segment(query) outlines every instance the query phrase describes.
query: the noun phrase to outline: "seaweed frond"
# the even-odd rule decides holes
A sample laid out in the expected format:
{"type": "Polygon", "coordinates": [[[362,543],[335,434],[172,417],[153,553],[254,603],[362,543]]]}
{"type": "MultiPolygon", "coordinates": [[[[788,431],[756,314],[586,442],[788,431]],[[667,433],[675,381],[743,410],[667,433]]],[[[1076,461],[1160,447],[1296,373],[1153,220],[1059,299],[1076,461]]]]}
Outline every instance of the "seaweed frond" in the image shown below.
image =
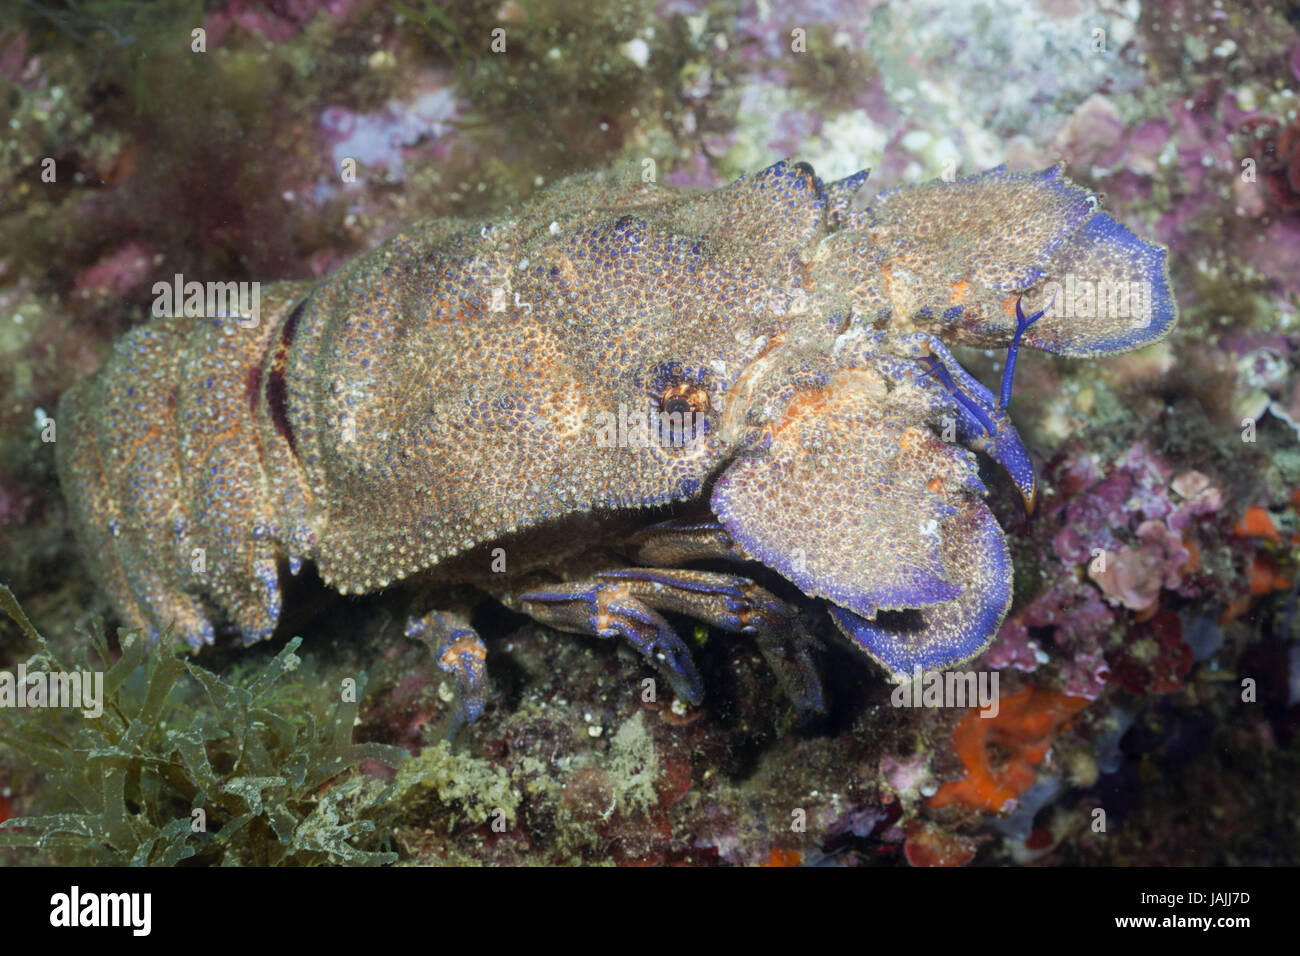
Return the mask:
{"type": "Polygon", "coordinates": [[[394,790],[380,780],[355,772],[367,760],[395,768],[409,756],[400,747],[351,742],[366,675],[336,695],[293,683],[291,676],[299,667],[299,638],[292,639],[268,664],[227,680],[187,659],[165,640],[152,645],[130,630],[118,630],[122,654],[115,659],[106,639],[97,632],[65,663],[31,624],[9,589],[0,585],[0,607],[39,648],[25,663],[26,673],[102,673],[102,714],[70,708],[0,708],[0,740],[46,778],[39,812],[0,823],[0,846],[35,848],[57,862],[124,865],[306,865],[332,863],[371,865],[394,862],[396,854],[375,849],[382,841],[373,819],[385,813],[394,790]]]}

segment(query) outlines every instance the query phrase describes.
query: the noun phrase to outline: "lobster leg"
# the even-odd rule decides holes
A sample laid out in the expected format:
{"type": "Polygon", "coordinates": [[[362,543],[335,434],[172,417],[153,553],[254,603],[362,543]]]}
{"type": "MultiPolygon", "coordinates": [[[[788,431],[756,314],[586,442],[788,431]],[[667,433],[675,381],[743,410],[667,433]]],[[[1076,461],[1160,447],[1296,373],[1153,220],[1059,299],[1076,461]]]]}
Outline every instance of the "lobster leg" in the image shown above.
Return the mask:
{"type": "Polygon", "coordinates": [[[665,619],[632,593],[632,589],[616,581],[604,581],[599,574],[594,579],[563,583],[519,595],[519,606],[524,613],[541,623],[569,632],[595,635],[604,638],[622,637],[659,669],[669,681],[678,697],[695,707],[703,700],[702,684],[687,647],[665,619]]]}
{"type": "MultiPolygon", "coordinates": [[[[635,570],[636,576],[673,574],[693,597],[690,601],[681,600],[680,591],[654,591],[654,599],[670,603],[657,603],[651,598],[644,599],[654,607],[696,617],[729,632],[753,635],[765,659],[777,676],[788,696],[802,709],[823,711],[825,707],[819,678],[808,652],[813,642],[792,608],[746,577],[685,571],[668,572],[635,570]]],[[[675,519],[642,529],[625,541],[635,559],[651,566],[679,565],[703,559],[753,561],[720,522],[710,516],[704,519],[675,519]]]]}
{"type": "Polygon", "coordinates": [[[441,670],[456,677],[458,687],[458,707],[456,715],[456,722],[474,721],[482,712],[487,697],[486,648],[481,639],[461,613],[433,610],[421,616],[410,618],[405,629],[406,636],[420,640],[432,650],[441,670]]]}
{"type": "Polygon", "coordinates": [[[825,711],[819,676],[809,653],[815,642],[800,622],[797,612],[770,592],[742,576],[703,571],[631,568],[600,573],[597,577],[602,581],[617,582],[648,605],[658,610],[677,612],[706,622],[726,632],[752,636],[764,658],[791,700],[803,710],[825,711]]]}
{"type": "Polygon", "coordinates": [[[824,710],[821,685],[809,652],[814,643],[791,608],[747,578],[714,572],[655,568],[623,568],[596,573],[590,580],[527,593],[519,597],[523,611],[536,619],[557,628],[608,637],[624,636],[667,675],[679,697],[695,705],[702,699],[702,688],[688,650],[657,611],[676,612],[708,623],[730,633],[753,635],[762,654],[793,702],[802,709],[824,710]]]}

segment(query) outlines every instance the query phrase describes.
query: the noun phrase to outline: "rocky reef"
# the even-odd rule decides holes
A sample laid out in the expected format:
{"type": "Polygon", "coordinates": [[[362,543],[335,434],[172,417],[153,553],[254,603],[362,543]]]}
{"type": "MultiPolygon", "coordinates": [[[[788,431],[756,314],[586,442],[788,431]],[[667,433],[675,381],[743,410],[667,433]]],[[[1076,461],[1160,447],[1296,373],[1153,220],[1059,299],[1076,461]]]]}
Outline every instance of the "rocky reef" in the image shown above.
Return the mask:
{"type": "MultiPolygon", "coordinates": [[[[699,2],[695,0],[463,3],[314,0],[72,4],[32,0],[0,14],[0,92],[7,109],[0,167],[0,579],[16,596],[0,619],[0,667],[104,668],[116,722],[98,725],[76,712],[0,707],[0,821],[0,861],[302,863],[1038,865],[1300,864],[1300,831],[1288,797],[1300,783],[1300,643],[1296,575],[1300,519],[1300,19],[1293,4],[1066,0],[699,2]],[[245,650],[228,641],[185,659],[121,631],[80,564],[54,470],[50,416],[62,391],[101,365],[114,341],[148,315],[154,283],[180,273],[225,281],[320,277],[418,219],[483,215],[575,171],[630,164],[673,186],[716,187],[785,156],[807,161],[827,182],[871,166],[868,192],[995,167],[1039,169],[1060,161],[1122,223],[1168,246],[1180,325],[1158,346],[1098,363],[1022,353],[1010,410],[1038,470],[1040,498],[1028,519],[1011,484],[990,475],[990,504],[1008,535],[1016,578],[1012,610],[974,671],[999,676],[999,707],[900,706],[896,689],[809,605],[829,706],[825,716],[803,717],[786,699],[752,643],[702,626],[687,632],[709,692],[698,709],[643,693],[644,662],[611,643],[557,633],[493,606],[477,612],[492,690],[477,722],[456,722],[454,684],[403,630],[392,595],[345,600],[303,580],[276,639],[245,650]],[[248,695],[266,727],[237,747],[222,710],[248,695]],[[104,766],[121,779],[121,792],[83,820],[73,819],[104,766]],[[210,835],[193,836],[192,812],[206,806],[210,835]]],[[[1006,353],[957,349],[962,365],[991,385],[1006,353]]]]}

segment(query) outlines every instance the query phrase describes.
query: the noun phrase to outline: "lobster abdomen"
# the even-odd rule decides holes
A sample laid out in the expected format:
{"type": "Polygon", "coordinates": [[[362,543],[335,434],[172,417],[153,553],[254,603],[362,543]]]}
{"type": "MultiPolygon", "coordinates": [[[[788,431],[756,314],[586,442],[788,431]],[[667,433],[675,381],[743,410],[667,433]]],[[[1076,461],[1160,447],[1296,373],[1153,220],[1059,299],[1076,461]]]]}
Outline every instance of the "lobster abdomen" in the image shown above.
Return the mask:
{"type": "Polygon", "coordinates": [[[92,573],[128,625],[155,637],[168,630],[193,646],[214,640],[208,607],[219,606],[249,641],[270,636],[280,614],[279,566],[282,560],[300,561],[311,539],[309,507],[294,457],[291,429],[276,412],[277,360],[283,361],[282,335],[306,284],[282,283],[267,288],[256,323],[237,317],[162,317],[132,331],[118,344],[105,367],[66,392],[59,405],[58,469],[78,537],[92,573]]]}

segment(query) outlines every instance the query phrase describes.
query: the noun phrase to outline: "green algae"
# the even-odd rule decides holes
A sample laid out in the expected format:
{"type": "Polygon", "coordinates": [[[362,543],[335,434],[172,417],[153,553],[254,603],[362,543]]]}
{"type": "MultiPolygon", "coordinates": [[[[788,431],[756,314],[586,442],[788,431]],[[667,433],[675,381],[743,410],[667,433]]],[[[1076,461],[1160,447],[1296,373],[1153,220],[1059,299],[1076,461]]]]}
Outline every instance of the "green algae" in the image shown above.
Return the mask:
{"type": "Polygon", "coordinates": [[[619,808],[644,814],[658,803],[659,797],[655,787],[660,771],[658,757],[653,738],[646,726],[644,711],[638,711],[621,725],[611,740],[611,750],[608,762],[608,771],[614,783],[619,808]]]}
{"type": "Polygon", "coordinates": [[[150,644],[129,631],[119,630],[122,653],[115,661],[105,637],[91,630],[83,647],[64,659],[32,625],[7,587],[0,586],[0,607],[38,649],[26,662],[27,672],[103,672],[103,714],[93,718],[76,709],[0,709],[0,740],[45,776],[40,807],[0,826],[0,846],[30,848],[59,863],[126,865],[305,865],[336,863],[368,865],[394,862],[396,854],[374,849],[382,835],[375,819],[389,811],[394,788],[353,772],[365,760],[396,767],[408,756],[399,747],[351,742],[365,677],[329,707],[290,679],[302,662],[295,652],[302,639],[293,639],[267,663],[229,681],[182,657],[166,641],[150,644]]]}
{"type": "Polygon", "coordinates": [[[440,804],[457,804],[464,820],[475,824],[490,820],[499,811],[512,827],[517,822],[521,797],[512,784],[507,770],[482,759],[455,753],[447,741],[441,741],[435,746],[426,748],[400,768],[395,785],[402,802],[419,801],[421,794],[432,793],[440,804]]]}

